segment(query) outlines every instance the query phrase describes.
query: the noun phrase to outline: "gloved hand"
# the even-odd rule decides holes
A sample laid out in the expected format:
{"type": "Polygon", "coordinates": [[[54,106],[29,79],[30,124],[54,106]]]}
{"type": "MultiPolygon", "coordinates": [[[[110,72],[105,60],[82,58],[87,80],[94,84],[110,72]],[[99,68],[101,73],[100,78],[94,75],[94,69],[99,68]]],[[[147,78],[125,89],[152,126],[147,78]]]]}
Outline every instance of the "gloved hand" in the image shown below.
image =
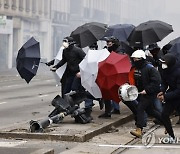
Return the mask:
{"type": "Polygon", "coordinates": [[[50,66],[52,65],[48,62],[44,63],[48,66],[50,66]]]}
{"type": "Polygon", "coordinates": [[[54,72],[58,69],[54,66],[50,66],[50,70],[54,72]]]}

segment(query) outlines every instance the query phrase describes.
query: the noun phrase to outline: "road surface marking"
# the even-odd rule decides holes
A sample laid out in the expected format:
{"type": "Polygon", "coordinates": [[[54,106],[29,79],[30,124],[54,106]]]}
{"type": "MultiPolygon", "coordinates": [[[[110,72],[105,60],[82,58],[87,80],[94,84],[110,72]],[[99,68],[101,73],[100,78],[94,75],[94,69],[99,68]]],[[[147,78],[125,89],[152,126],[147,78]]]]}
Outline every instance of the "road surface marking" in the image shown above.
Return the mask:
{"type": "Polygon", "coordinates": [[[9,88],[14,87],[21,86],[19,85],[8,85],[10,86],[5,86],[9,88]]]}
{"type": "Polygon", "coordinates": [[[48,95],[41,95],[38,97],[46,97],[50,95],[48,95]]]}
{"type": "Polygon", "coordinates": [[[0,141],[0,147],[14,147],[20,145],[21,145],[27,142],[28,141],[21,141],[15,142],[17,141],[13,142],[10,142],[0,141]]]}
{"type": "MultiPolygon", "coordinates": [[[[149,147],[142,145],[98,145],[101,147],[109,147],[124,148],[134,148],[141,149],[145,149],[149,147]]],[[[166,145],[168,146],[164,145],[155,145],[151,146],[150,148],[170,148],[174,149],[172,148],[176,149],[180,149],[180,146],[174,145],[166,145]]]]}
{"type": "Polygon", "coordinates": [[[0,106],[2,104],[6,104],[8,102],[0,102],[0,106]]]}

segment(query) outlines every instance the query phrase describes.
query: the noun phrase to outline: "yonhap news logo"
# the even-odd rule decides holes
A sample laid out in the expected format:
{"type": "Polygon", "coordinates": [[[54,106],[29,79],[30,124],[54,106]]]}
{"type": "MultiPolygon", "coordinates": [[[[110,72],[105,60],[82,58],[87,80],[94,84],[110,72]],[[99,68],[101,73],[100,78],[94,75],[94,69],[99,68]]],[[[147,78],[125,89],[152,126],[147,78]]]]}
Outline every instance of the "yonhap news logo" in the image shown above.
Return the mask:
{"type": "Polygon", "coordinates": [[[142,144],[146,147],[148,148],[151,147],[157,143],[158,144],[180,144],[180,137],[177,137],[173,138],[168,136],[164,137],[156,137],[154,132],[148,132],[144,134],[142,138],[142,144]]]}
{"type": "Polygon", "coordinates": [[[154,133],[152,132],[146,132],[142,137],[142,144],[148,148],[153,146],[156,142],[156,138],[154,133]]]}

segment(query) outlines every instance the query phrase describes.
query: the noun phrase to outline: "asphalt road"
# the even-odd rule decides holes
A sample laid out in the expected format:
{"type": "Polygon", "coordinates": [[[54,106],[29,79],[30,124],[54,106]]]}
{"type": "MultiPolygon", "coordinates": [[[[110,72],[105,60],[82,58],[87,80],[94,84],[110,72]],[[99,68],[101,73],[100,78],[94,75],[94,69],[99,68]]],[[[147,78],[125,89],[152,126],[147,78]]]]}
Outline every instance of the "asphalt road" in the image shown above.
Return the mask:
{"type": "Polygon", "coordinates": [[[0,128],[5,127],[6,127],[15,123],[20,123],[26,121],[33,120],[45,117],[52,111],[54,107],[52,105],[51,107],[51,102],[54,97],[59,94],[60,88],[55,86],[55,80],[51,77],[53,76],[38,76],[36,77],[28,84],[22,79],[18,76],[14,75],[13,76],[9,76],[1,78],[0,79],[0,111],[1,123],[0,128]]]}

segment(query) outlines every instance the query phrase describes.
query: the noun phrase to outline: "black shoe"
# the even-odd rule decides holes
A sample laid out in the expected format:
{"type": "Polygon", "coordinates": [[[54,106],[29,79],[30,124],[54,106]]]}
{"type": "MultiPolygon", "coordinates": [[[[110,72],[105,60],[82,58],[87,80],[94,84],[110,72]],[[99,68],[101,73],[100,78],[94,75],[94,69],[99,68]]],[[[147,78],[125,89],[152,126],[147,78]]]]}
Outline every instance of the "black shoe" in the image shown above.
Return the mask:
{"type": "Polygon", "coordinates": [[[112,114],[120,114],[120,110],[114,109],[112,112],[112,114]]]}
{"type": "Polygon", "coordinates": [[[160,120],[155,119],[155,120],[152,121],[157,125],[163,125],[162,122],[158,121],[160,120]]]}
{"type": "Polygon", "coordinates": [[[100,115],[99,114],[98,118],[106,118],[104,119],[108,118],[111,118],[111,114],[109,113],[104,113],[100,115]]]}

